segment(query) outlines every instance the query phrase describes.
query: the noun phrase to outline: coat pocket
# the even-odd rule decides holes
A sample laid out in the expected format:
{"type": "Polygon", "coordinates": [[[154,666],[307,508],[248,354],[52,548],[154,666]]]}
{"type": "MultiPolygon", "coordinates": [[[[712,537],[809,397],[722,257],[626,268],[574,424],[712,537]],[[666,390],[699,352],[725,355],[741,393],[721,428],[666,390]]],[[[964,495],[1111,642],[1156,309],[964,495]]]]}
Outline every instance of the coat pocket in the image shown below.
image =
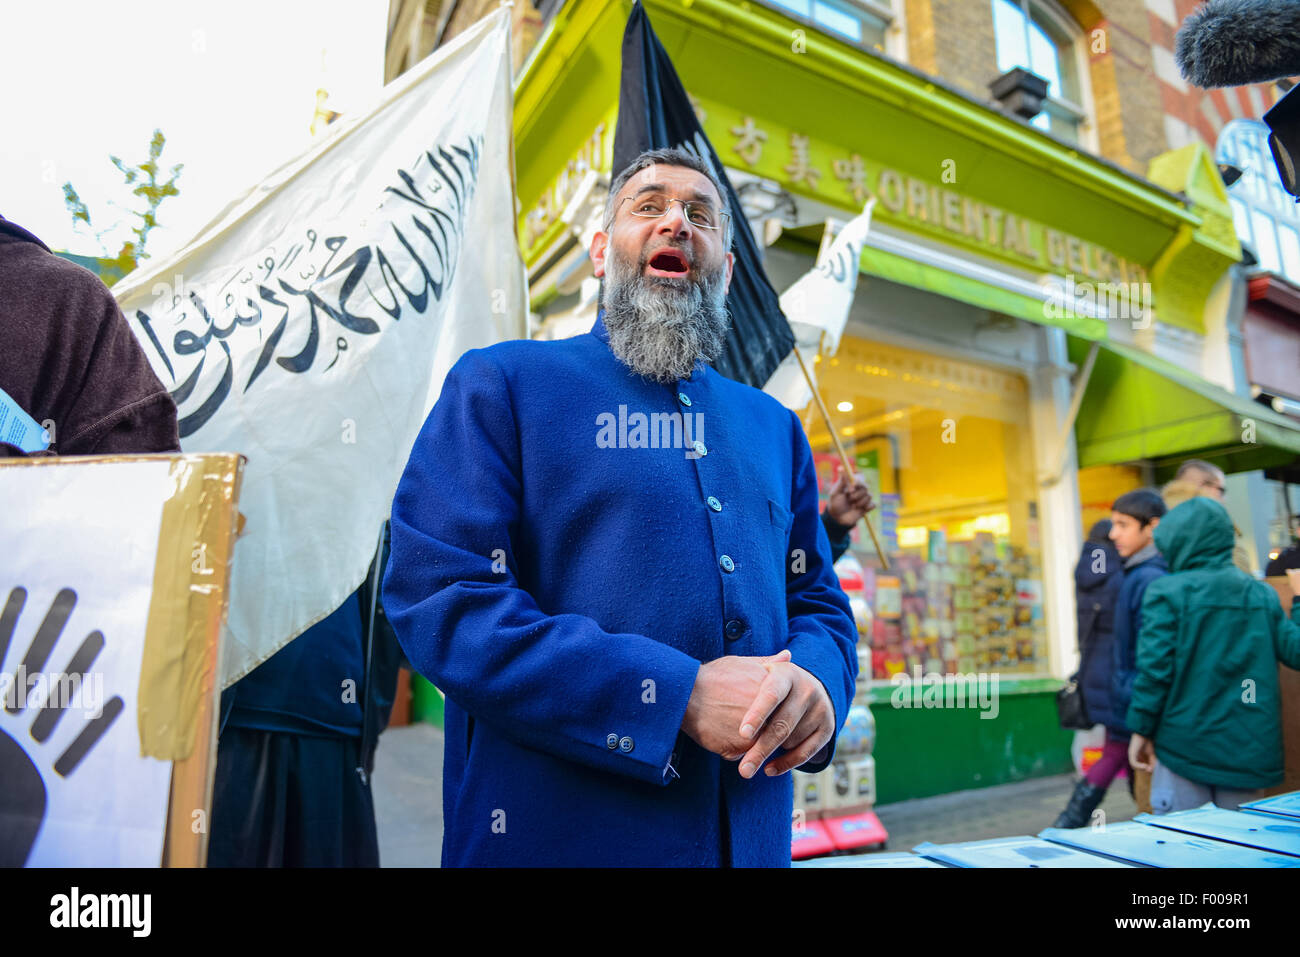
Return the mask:
{"type": "Polygon", "coordinates": [[[774,500],[768,499],[770,519],[771,524],[778,527],[788,534],[792,524],[792,513],[774,500]]]}

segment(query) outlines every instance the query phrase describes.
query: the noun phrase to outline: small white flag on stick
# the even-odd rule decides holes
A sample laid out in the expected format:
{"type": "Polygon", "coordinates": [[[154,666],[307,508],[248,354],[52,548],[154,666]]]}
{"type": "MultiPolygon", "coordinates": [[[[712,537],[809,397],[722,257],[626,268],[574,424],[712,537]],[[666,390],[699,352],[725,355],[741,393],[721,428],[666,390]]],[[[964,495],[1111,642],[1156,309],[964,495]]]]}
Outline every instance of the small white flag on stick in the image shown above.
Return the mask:
{"type": "MultiPolygon", "coordinates": [[[[796,347],[802,352],[812,374],[812,358],[820,349],[825,356],[834,355],[847,322],[857,284],[861,252],[870,228],[872,210],[876,200],[872,197],[859,215],[845,225],[828,248],[824,248],[816,266],[793,284],[780,298],[780,304],[796,337],[796,347]]],[[[786,407],[796,411],[802,411],[812,399],[812,394],[793,351],[778,367],[764,387],[764,391],[781,401],[786,407]]]]}
{"type": "Polygon", "coordinates": [[[177,400],[184,451],[238,451],[249,457],[240,504],[248,522],[234,554],[222,687],[231,684],[334,609],[362,582],[408,453],[451,365],[465,350],[524,335],[528,292],[515,234],[509,9],[501,7],[383,90],[378,102],[236,200],[177,255],[127,277],[114,291],[155,370],[177,400]]]}

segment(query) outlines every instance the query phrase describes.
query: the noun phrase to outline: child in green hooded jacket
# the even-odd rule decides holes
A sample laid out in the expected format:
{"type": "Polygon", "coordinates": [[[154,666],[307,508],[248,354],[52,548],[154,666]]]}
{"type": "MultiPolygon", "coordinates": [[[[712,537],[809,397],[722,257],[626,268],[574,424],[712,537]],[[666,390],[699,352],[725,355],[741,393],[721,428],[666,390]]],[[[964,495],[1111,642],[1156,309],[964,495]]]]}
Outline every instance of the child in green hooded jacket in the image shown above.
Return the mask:
{"type": "Polygon", "coordinates": [[[1126,721],[1132,732],[1130,762],[1152,773],[1151,803],[1157,815],[1198,806],[1208,801],[1229,809],[1256,796],[1255,791],[1283,781],[1283,753],[1277,663],[1300,669],[1300,597],[1294,603],[1288,621],[1272,588],[1237,569],[1233,563],[1234,527],[1222,504],[1207,498],[1192,498],[1168,512],[1154,532],[1154,542],[1167,561],[1171,573],[1149,584],[1142,602],[1142,628],[1137,641],[1137,671],[1126,721]]]}

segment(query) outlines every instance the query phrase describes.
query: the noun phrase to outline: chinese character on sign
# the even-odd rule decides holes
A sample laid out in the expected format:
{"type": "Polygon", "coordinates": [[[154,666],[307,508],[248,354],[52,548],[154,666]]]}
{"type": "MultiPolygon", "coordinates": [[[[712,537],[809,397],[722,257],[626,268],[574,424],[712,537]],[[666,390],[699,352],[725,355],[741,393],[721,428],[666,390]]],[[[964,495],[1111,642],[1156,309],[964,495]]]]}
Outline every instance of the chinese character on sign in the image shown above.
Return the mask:
{"type": "Polygon", "coordinates": [[[702,108],[696,98],[687,91],[687,98],[690,103],[698,121],[701,127],[704,126],[707,114],[702,108]]]}
{"type": "Polygon", "coordinates": [[[730,128],[729,132],[738,138],[732,149],[750,166],[756,165],[761,157],[763,145],[769,136],[766,132],[756,127],[754,119],[747,115],[742,121],[741,125],[730,128]]]}
{"type": "Polygon", "coordinates": [[[862,158],[859,154],[854,153],[847,159],[839,159],[832,162],[834,174],[837,179],[845,183],[846,188],[859,206],[865,203],[867,192],[865,180],[866,172],[862,158]]]}
{"type": "Polygon", "coordinates": [[[790,145],[792,156],[791,162],[782,169],[789,174],[790,180],[793,184],[804,183],[815,190],[821,173],[810,165],[809,150],[809,137],[792,132],[790,136],[790,145]]]}

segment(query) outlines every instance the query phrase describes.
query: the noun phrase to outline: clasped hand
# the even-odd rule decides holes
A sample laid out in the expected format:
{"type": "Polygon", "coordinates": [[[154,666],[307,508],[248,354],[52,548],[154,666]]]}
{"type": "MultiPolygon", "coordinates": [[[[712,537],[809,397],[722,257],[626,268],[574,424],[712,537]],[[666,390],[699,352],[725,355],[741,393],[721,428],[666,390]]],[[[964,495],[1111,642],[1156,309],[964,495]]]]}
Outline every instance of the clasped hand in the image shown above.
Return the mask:
{"type": "Polygon", "coordinates": [[[788,649],[775,655],[762,657],[727,656],[701,665],[681,729],[700,746],[729,760],[740,760],[740,776],[750,778],[779,747],[786,752],[764,769],[768,776],[780,775],[807,762],[832,739],[836,715],[826,690],[813,675],[792,662],[788,649]]]}

